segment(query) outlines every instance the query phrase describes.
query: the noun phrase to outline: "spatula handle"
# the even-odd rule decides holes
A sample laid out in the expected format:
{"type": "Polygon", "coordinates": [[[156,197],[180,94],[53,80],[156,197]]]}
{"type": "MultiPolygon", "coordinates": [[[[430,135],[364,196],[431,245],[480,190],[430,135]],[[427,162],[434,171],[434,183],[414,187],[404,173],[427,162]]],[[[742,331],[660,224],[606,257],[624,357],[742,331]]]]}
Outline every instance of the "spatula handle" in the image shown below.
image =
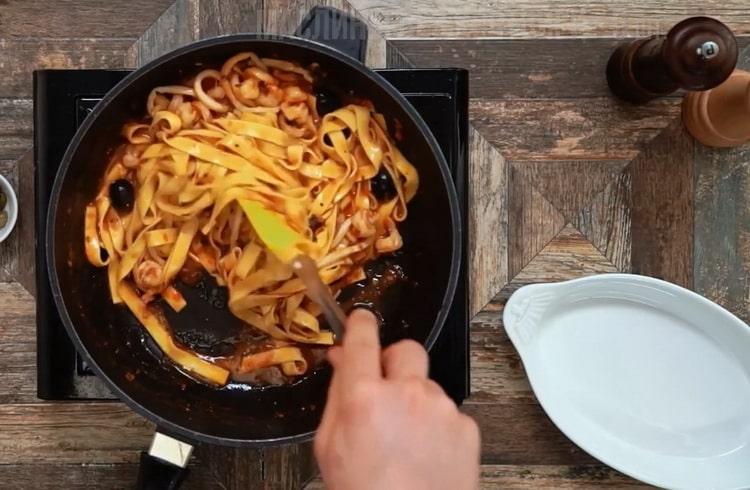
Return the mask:
{"type": "Polygon", "coordinates": [[[331,294],[329,289],[322,281],[319,275],[317,267],[314,261],[308,255],[299,255],[292,260],[291,265],[297,275],[305,285],[307,289],[306,293],[315,303],[319,305],[330,327],[334,334],[336,343],[340,343],[343,338],[344,327],[346,320],[346,316],[336,301],[331,294]]]}

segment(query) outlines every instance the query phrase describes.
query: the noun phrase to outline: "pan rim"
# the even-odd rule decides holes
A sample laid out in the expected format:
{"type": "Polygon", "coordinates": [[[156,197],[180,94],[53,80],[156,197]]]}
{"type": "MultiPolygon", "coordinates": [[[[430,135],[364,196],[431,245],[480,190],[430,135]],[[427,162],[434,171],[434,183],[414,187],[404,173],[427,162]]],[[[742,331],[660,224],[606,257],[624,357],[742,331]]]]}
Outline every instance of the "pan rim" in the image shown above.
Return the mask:
{"type": "Polygon", "coordinates": [[[314,436],[316,430],[287,436],[257,439],[244,439],[212,435],[172,422],[151,410],[134,399],[109,377],[94,360],[78,334],[63,298],[57,273],[57,261],[55,255],[55,226],[61,189],[74,155],[84,137],[110,102],[141,77],[161,65],[186,54],[219,45],[261,41],[279,43],[313,51],[332,58],[351,69],[359,72],[378,85],[401,106],[421,132],[432,152],[446,189],[453,232],[452,241],[452,254],[447,286],[435,321],[424,343],[426,350],[431,349],[441,332],[451,306],[457,286],[463,251],[461,239],[463,228],[457,194],[444,156],[433,134],[420,115],[401,93],[381,76],[355,59],[316,41],[285,35],[249,33],[218,36],[190,43],[160,56],[131,72],[112,88],[102,99],[79,127],[68,145],[56,174],[47,211],[46,228],[46,245],[47,268],[53,299],[66,330],[77,351],[83,356],[97,375],[116,396],[137,413],[156,424],[158,431],[194,442],[203,442],[226,446],[261,447],[306,442],[314,436]]]}

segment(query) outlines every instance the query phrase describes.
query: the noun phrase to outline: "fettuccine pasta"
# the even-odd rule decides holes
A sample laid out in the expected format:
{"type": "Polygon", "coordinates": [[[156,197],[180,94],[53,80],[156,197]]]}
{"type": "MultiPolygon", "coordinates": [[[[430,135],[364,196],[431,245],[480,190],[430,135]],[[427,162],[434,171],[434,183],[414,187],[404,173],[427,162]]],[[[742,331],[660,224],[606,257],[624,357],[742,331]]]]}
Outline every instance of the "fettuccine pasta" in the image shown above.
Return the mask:
{"type": "Polygon", "coordinates": [[[129,307],[163,351],[182,369],[203,380],[221,387],[235,374],[276,367],[286,376],[299,376],[309,369],[304,346],[333,344],[333,334],[320,326],[319,309],[305,295],[305,287],[283,259],[266,249],[244,213],[256,208],[282,221],[298,236],[296,251],[308,254],[316,261],[321,278],[335,292],[365,277],[363,265],[377,256],[398,250],[403,244],[397,225],[407,218],[407,204],[418,190],[418,173],[390,139],[385,120],[368,102],[351,103],[321,116],[312,91],[313,76],[309,70],[288,61],[261,58],[248,51],[229,58],[220,69],[205,69],[184,84],[155,87],[146,101],[147,117],[122,127],[123,143],[114,153],[95,199],[86,207],[84,247],[88,260],[94,266],[106,268],[112,301],[129,307]],[[228,309],[251,328],[266,335],[264,349],[239,353],[231,369],[220,359],[206,358],[180,345],[173,337],[168,324],[153,305],[157,299],[179,312],[187,303],[174,284],[184,269],[198,267],[228,291],[228,309]],[[377,196],[372,186],[375,178],[389,182],[392,191],[377,196]]]}

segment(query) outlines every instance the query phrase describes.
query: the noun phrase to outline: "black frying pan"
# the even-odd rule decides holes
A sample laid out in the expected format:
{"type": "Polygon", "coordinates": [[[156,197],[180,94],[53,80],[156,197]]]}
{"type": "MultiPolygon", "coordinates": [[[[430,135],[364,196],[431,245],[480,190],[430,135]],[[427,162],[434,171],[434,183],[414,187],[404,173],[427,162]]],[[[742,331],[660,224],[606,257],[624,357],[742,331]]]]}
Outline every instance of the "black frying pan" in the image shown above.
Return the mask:
{"type": "MultiPolygon", "coordinates": [[[[123,122],[144,116],[146,96],[153,87],[179,82],[200,70],[199,66],[218,66],[236,52],[252,50],[261,56],[292,60],[305,65],[316,62],[324,76],[319,83],[328,91],[344,96],[348,93],[368,98],[388,121],[399,120],[403,137],[399,147],[420,172],[420,190],[409,206],[409,217],[401,227],[404,240],[403,250],[386,261],[395,261],[406,270],[408,280],[400,287],[386,291],[371,302],[384,319],[382,330],[385,344],[408,336],[430,348],[440,332],[454,293],[461,254],[459,237],[461,232],[457,198],[440,148],[419,114],[387,81],[354,59],[317,42],[291,37],[272,37],[248,34],[216,38],[193,43],[156,59],[126,77],[102,99],[77,132],[66,151],[54,185],[47,221],[47,251],[52,292],[67,330],[78,351],[119,398],[155,424],[159,430],[185,440],[239,446],[255,446],[300,442],[311,438],[322,416],[330,374],[324,367],[292,385],[259,389],[213,388],[188,378],[160,356],[134,317],[124,307],[112,305],[104,271],[88,265],[83,248],[83,218],[85,205],[93,199],[111,151],[121,142],[119,132],[123,122]]],[[[382,267],[382,261],[372,268],[382,267]]]]}

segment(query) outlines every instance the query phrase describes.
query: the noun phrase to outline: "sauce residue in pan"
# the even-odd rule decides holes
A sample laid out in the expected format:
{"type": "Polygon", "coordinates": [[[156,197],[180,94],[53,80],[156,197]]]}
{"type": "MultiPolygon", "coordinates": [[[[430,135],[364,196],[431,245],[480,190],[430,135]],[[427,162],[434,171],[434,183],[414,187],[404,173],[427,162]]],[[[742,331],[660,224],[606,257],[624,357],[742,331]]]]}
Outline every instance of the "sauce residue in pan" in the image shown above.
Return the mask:
{"type": "MultiPolygon", "coordinates": [[[[300,378],[285,376],[277,366],[254,370],[248,373],[239,373],[239,367],[243,356],[268,350],[273,347],[273,341],[249,326],[233,315],[227,307],[228,295],[226,288],[218,285],[214,278],[188,263],[183,269],[174,285],[184,297],[187,304],[180,312],[176,312],[160,299],[151,304],[166,320],[176,341],[197,354],[220,365],[230,371],[232,381],[224,389],[259,389],[298,382],[319,370],[325,363],[326,347],[311,345],[301,347],[301,351],[310,368],[307,375],[300,378]]],[[[400,255],[394,255],[371,262],[366,268],[366,278],[343,289],[337,299],[347,313],[355,308],[366,308],[375,313],[381,326],[393,322],[390,314],[401,292],[408,284],[407,276],[399,262],[400,255]]],[[[388,337],[388,332],[381,328],[382,337],[388,337]]],[[[158,347],[154,346],[148,351],[159,352],[158,347]]]]}

